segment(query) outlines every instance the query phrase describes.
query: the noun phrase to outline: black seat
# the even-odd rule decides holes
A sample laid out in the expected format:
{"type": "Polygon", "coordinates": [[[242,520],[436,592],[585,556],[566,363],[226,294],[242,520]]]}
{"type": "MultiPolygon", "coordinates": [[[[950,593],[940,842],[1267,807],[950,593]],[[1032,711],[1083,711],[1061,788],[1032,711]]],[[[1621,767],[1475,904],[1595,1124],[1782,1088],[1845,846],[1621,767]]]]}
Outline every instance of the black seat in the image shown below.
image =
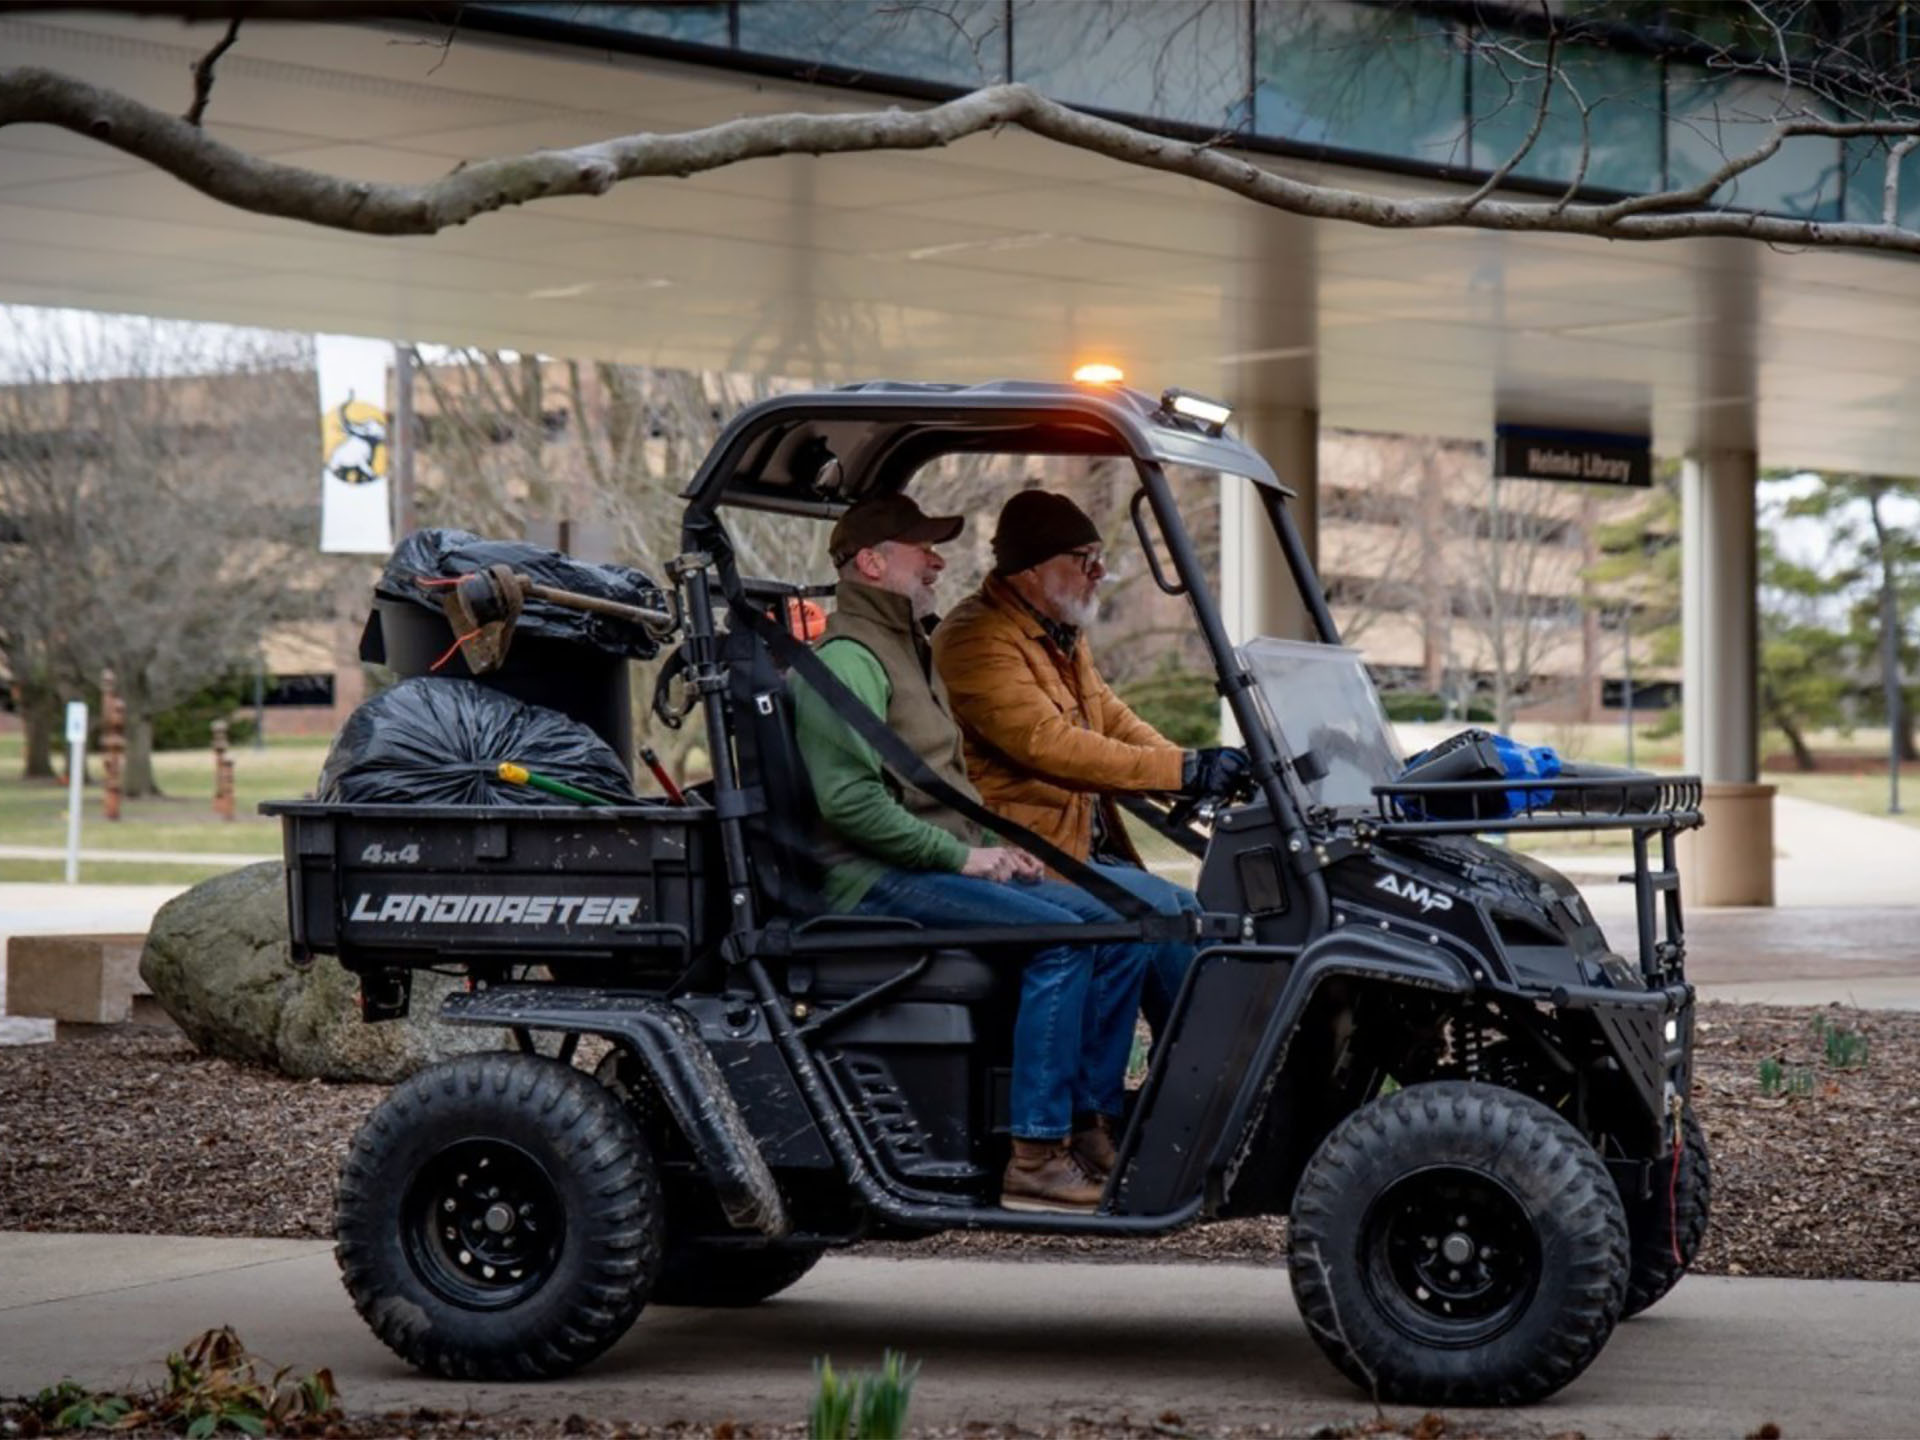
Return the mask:
{"type": "Polygon", "coordinates": [[[740,788],[750,797],[743,823],[754,879],[764,901],[778,914],[798,920],[826,913],[820,892],[821,872],[811,853],[818,812],[794,735],[791,700],[785,678],[764,645],[748,631],[734,629],[723,636],[722,657],[726,665],[740,788]]]}
{"type": "MultiPolygon", "coordinates": [[[[822,872],[811,851],[819,815],[794,733],[791,698],[786,677],[764,645],[748,631],[729,631],[723,645],[734,717],[740,785],[753,799],[743,820],[757,889],[775,914],[810,930],[845,923],[868,935],[886,925],[872,917],[838,919],[828,913],[821,896],[822,872]]],[[[902,950],[796,958],[787,965],[791,992],[826,999],[847,999],[866,991],[916,960],[911,924],[900,922],[902,950]]],[[[987,1000],[1005,987],[996,967],[968,950],[946,949],[936,953],[928,971],[898,993],[898,1000],[967,1003],[987,1000]]]]}
{"type": "MultiPolygon", "coordinates": [[[[875,954],[871,955],[797,958],[788,963],[789,991],[796,996],[833,1000],[852,999],[920,958],[903,954],[875,954]]],[[[969,950],[945,949],[934,952],[928,969],[896,995],[902,1001],[953,1003],[976,1003],[992,998],[1002,987],[1001,977],[994,966],[969,950]]]]}

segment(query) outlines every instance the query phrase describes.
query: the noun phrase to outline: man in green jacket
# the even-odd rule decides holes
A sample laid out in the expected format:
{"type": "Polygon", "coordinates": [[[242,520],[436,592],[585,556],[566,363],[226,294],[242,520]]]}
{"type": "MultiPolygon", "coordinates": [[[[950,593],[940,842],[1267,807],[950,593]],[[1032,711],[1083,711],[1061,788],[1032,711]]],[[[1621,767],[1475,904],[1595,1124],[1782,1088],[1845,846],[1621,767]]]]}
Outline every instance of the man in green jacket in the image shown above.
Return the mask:
{"type": "MultiPolygon", "coordinates": [[[[824,825],[825,899],[837,911],[894,916],[933,926],[1066,924],[1114,920],[1115,912],[1077,887],[1046,879],[1040,862],[1018,849],[993,843],[969,820],[888,773],[877,756],[810,687],[795,679],[796,734],[824,825]]],[[[1097,1207],[1114,1162],[1110,1120],[1122,1112],[1125,1074],[1143,979],[1157,947],[1142,941],[1036,949],[1023,967],[1010,1104],[1013,1153],[1003,1181],[1002,1205],[1023,1210],[1091,1211],[1097,1207]]],[[[828,547],[840,575],[836,606],[818,651],[821,661],[953,788],[977,802],[944,686],[933,667],[929,639],[935,584],[945,564],[935,548],[961,531],[963,517],[928,517],[904,495],[882,495],[859,502],[840,517],[828,547]]]]}

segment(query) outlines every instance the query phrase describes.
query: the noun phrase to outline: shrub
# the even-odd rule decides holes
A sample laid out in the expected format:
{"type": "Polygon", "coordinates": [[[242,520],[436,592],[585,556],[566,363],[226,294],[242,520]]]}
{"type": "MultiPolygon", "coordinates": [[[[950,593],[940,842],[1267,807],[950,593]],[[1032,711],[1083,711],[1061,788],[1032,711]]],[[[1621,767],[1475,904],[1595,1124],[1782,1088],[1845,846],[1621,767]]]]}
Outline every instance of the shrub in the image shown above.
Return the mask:
{"type": "Polygon", "coordinates": [[[234,676],[215,682],[179,704],[152,717],[154,750],[204,749],[210,746],[213,721],[224,718],[229,720],[229,741],[233,746],[252,739],[255,727],[251,713],[235,714],[251,703],[251,679],[245,676],[234,676]]]}
{"type": "Polygon", "coordinates": [[[1493,710],[1475,700],[1470,700],[1463,715],[1448,716],[1448,699],[1436,693],[1420,691],[1396,691],[1384,694],[1381,698],[1389,720],[1397,722],[1438,722],[1453,718],[1466,723],[1488,723],[1496,719],[1493,710]]]}
{"type": "Polygon", "coordinates": [[[266,1372],[264,1362],[250,1353],[230,1327],[204,1332],[182,1351],[168,1355],[165,1386],[138,1393],[91,1392],[67,1378],[33,1397],[26,1406],[44,1428],[54,1433],[91,1430],[162,1429],[179,1432],[189,1440],[207,1440],[223,1429],[251,1436],[302,1430],[339,1417],[340,1409],[331,1374],[323,1369],[295,1380],[285,1367],[266,1372]]]}
{"type": "Polygon", "coordinates": [[[1129,707],[1175,745],[1190,749],[1219,744],[1219,698],[1213,675],[1182,669],[1177,655],[1168,651],[1150,675],[1126,684],[1119,692],[1129,707]]]}

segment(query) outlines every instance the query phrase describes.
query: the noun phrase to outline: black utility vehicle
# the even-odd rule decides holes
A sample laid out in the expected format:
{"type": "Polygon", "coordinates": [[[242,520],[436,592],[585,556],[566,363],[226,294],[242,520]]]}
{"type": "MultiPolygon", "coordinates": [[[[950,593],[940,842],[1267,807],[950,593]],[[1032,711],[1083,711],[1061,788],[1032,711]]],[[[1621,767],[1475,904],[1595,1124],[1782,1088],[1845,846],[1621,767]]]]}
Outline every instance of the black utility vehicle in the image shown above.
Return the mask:
{"type": "MultiPolygon", "coordinates": [[[[282,803],[295,955],[331,954],[360,976],[368,1021],[405,1013],[413,970],[452,967],[470,978],[444,1018],[510,1031],[519,1049],[436,1064],[393,1090],[357,1135],[339,1181],[337,1254],[355,1305],[389,1347],[424,1370],[473,1379],[560,1375],[598,1356],[652,1303],[737,1307],[778,1294],[834,1246],[968,1228],[1137,1238],[1239,1215],[1289,1215],[1291,1284],[1312,1335],[1339,1368],[1379,1399],[1497,1405],[1538,1400],[1582,1373],[1620,1320],[1656,1302],[1688,1268],[1706,1227],[1709,1157],[1688,1103],[1694,1006],[1684,967],[1673,837],[1699,820],[1693,779],[1422,782],[1409,776],[1360,659],[1342,647],[1274,473],[1193,396],[1057,384],[1004,383],[970,388],[883,383],[770,399],[735,419],[691,483],[668,602],[681,675],[706,726],[714,779],[678,803],[522,809],[282,803]],[[827,674],[771,615],[831,589],[743,574],[723,516],[735,506],[826,524],[856,498],[903,488],[941,456],[988,453],[1119,457],[1137,476],[1132,522],[1161,589],[1186,597],[1252,761],[1253,791],[1191,813],[1139,809],[1199,862],[1201,917],[1141,916],[1075,936],[1143,935],[1186,924],[1202,948],[1133,1103],[1103,1206],[1091,1217],[998,1209],[1012,1024],[1023,952],[1061,934],[1009,928],[940,931],[818,914],[807,885],[810,792],[793,747],[785,673],[827,674]],[[1320,640],[1231,643],[1167,481],[1168,466],[1200,467],[1256,489],[1320,640]],[[1638,926],[1629,954],[1613,951],[1571,883],[1486,833],[1607,828],[1631,839],[1638,926]],[[593,1074],[574,1061],[583,1036],[612,1042],[593,1074]]],[[[478,611],[500,600],[479,580],[461,592],[478,611]]],[[[911,754],[895,742],[881,757],[909,777],[911,754]]]]}

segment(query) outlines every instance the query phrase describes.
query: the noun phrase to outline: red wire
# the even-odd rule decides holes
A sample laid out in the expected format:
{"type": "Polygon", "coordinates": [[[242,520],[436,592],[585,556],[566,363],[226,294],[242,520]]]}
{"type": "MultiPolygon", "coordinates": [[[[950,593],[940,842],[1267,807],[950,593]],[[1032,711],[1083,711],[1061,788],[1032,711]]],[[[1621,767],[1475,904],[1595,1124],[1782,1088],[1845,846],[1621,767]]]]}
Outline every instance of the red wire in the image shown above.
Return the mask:
{"type": "Polygon", "coordinates": [[[1670,1243],[1674,1262],[1678,1265],[1684,1263],[1679,1243],[1677,1211],[1677,1185],[1684,1145],[1683,1133],[1680,1126],[1676,1125],[1674,1156],[1669,1188],[1670,1228],[1670,1243]]]}
{"type": "Polygon", "coordinates": [[[478,636],[481,632],[477,629],[455,639],[454,643],[430,666],[430,671],[436,672],[451,660],[454,656],[467,641],[478,636]]]}

